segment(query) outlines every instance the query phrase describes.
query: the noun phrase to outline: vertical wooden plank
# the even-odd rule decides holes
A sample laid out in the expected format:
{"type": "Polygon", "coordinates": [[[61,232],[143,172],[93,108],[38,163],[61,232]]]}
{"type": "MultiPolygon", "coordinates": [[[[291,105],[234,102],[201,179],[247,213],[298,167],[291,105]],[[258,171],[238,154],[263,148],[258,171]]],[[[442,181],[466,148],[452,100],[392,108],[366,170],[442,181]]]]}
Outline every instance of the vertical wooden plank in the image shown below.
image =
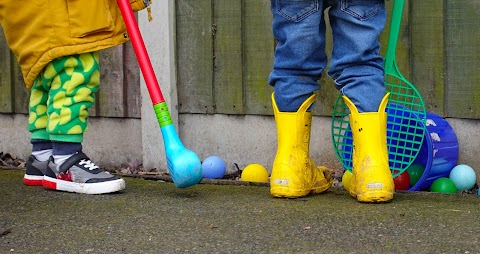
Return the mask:
{"type": "Polygon", "coordinates": [[[446,35],[445,42],[445,48],[447,60],[446,67],[447,78],[446,89],[446,116],[462,118],[480,118],[480,86],[477,84],[480,79],[480,52],[479,48],[480,36],[480,3],[476,1],[449,0],[445,2],[446,17],[445,22],[446,35]]]}
{"type": "Polygon", "coordinates": [[[100,67],[101,71],[100,84],[100,88],[97,94],[98,99],[97,116],[110,117],[125,117],[124,91],[123,54],[123,49],[121,45],[115,47],[106,49],[100,52],[100,67]]]}
{"type": "Polygon", "coordinates": [[[236,114],[243,113],[243,103],[242,60],[242,0],[232,0],[228,1],[222,0],[214,0],[214,32],[213,36],[214,58],[214,70],[213,74],[215,113],[236,114]]]}
{"type": "Polygon", "coordinates": [[[270,0],[244,0],[244,15],[243,19],[244,29],[243,39],[244,45],[244,67],[245,110],[245,114],[253,114],[270,115],[274,113],[271,107],[271,94],[274,90],[268,83],[268,78],[271,71],[273,62],[275,41],[273,37],[271,25],[272,23],[272,15],[270,9],[270,0]]]}
{"type": "MultiPolygon", "coordinates": [[[[26,88],[20,67],[17,61],[12,61],[13,72],[12,73],[12,84],[14,91],[14,95],[13,99],[14,103],[14,112],[22,114],[28,114],[28,109],[30,93],[30,90],[26,88]]],[[[12,53],[11,58],[16,59],[12,53]]]]}
{"type": "Polygon", "coordinates": [[[138,63],[131,43],[127,43],[123,45],[123,55],[124,77],[125,94],[124,95],[124,102],[126,106],[126,117],[135,118],[141,118],[141,105],[140,82],[140,75],[141,75],[138,63]]]}
{"type": "Polygon", "coordinates": [[[11,55],[10,50],[6,42],[2,28],[0,26],[0,112],[5,113],[13,113],[12,96],[12,76],[11,78],[12,70],[12,65],[11,63],[15,61],[11,59],[11,55]]]}
{"type": "Polygon", "coordinates": [[[179,113],[215,113],[213,102],[213,56],[212,33],[212,0],[176,0],[177,48],[177,61],[179,113]]]}
{"type": "Polygon", "coordinates": [[[444,28],[443,23],[444,15],[444,1],[434,0],[426,0],[422,1],[411,1],[410,5],[411,23],[411,36],[412,44],[411,54],[412,68],[412,82],[420,92],[425,102],[428,111],[441,115],[445,115],[445,106],[444,101],[445,95],[444,91],[445,87],[445,64],[444,41],[444,28]]]}

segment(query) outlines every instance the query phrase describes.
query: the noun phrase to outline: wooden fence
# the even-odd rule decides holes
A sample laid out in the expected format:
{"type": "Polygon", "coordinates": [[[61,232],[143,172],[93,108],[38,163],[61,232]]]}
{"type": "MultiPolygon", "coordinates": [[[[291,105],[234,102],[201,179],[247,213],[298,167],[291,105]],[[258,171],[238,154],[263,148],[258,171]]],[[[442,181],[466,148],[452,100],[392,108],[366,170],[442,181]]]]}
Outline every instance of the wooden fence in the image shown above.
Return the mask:
{"type": "MultiPolygon", "coordinates": [[[[267,83],[272,64],[275,43],[271,31],[270,0],[176,0],[177,36],[179,111],[183,113],[266,114],[272,114],[270,99],[272,89],[267,83]]],[[[403,74],[418,87],[427,105],[427,110],[446,117],[469,118],[480,119],[480,49],[480,0],[411,0],[406,2],[397,53],[398,64],[403,74]]],[[[331,115],[338,92],[333,86],[333,81],[325,77],[320,80],[322,88],[318,99],[316,113],[322,115],[331,115]]],[[[383,55],[385,52],[390,20],[381,37],[383,55]]],[[[394,1],[386,1],[389,15],[394,1]]],[[[331,39],[327,44],[327,49],[331,49],[331,39]]]]}
{"type": "MultiPolygon", "coordinates": [[[[270,99],[272,88],[266,83],[271,70],[275,43],[271,30],[270,0],[176,0],[176,41],[179,109],[179,113],[228,114],[251,114],[268,115],[272,114],[270,99]]],[[[428,111],[448,117],[480,119],[480,49],[480,0],[410,0],[406,2],[397,54],[398,63],[403,74],[417,86],[425,100],[428,111]]],[[[140,117],[139,71],[130,44],[101,51],[102,81],[95,108],[91,109],[92,116],[121,117],[140,117]]],[[[24,87],[18,66],[5,44],[4,38],[0,35],[0,113],[27,113],[28,93],[24,87]]],[[[323,85],[317,101],[316,115],[331,115],[338,92],[333,86],[333,82],[325,76],[319,82],[323,85]]],[[[385,52],[389,21],[381,38],[383,55],[385,52]]],[[[394,1],[386,1],[389,14],[394,1]]],[[[328,34],[327,49],[331,48],[331,36],[328,34]]]]}

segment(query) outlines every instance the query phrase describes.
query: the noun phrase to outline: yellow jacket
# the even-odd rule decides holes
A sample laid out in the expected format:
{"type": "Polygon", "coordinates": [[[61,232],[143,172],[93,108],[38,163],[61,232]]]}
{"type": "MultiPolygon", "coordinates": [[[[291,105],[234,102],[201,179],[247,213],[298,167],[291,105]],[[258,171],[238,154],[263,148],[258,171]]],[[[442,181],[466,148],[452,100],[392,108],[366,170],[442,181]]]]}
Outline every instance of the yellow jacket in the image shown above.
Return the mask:
{"type": "MultiPolygon", "coordinates": [[[[119,9],[116,0],[45,0],[23,1],[0,0],[0,23],[4,31],[6,40],[11,50],[16,56],[22,71],[26,86],[30,88],[37,76],[48,63],[55,59],[63,56],[96,51],[115,46],[128,41],[125,25],[119,9]]],[[[145,8],[143,0],[130,0],[132,7],[135,11],[145,8]]]]}

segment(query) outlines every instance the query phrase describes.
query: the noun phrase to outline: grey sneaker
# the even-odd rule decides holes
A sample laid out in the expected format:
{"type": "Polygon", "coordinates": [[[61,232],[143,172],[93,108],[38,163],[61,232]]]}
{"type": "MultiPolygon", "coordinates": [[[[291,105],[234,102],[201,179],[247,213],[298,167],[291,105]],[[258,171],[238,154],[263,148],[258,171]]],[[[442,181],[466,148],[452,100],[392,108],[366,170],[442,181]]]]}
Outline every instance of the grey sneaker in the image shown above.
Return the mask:
{"type": "Polygon", "coordinates": [[[97,167],[84,153],[80,152],[73,155],[64,162],[60,166],[54,163],[53,158],[51,159],[43,180],[43,186],[49,189],[88,194],[100,194],[116,192],[125,189],[125,181],[97,167]]]}
{"type": "Polygon", "coordinates": [[[23,180],[24,178],[24,184],[30,186],[42,186],[43,182],[44,176],[48,167],[49,160],[43,162],[36,159],[34,155],[30,155],[27,161],[26,167],[26,171],[23,180]]]}

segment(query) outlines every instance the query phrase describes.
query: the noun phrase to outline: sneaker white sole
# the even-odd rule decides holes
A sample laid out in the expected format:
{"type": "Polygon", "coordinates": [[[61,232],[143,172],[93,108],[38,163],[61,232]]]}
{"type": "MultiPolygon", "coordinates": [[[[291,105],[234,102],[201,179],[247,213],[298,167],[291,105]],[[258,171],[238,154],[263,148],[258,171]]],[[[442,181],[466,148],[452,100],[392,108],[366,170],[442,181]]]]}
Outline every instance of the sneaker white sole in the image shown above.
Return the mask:
{"type": "Polygon", "coordinates": [[[111,181],[95,183],[78,183],[61,180],[45,176],[43,180],[43,186],[48,189],[71,192],[86,194],[102,194],[116,192],[125,189],[125,182],[123,179],[119,179],[111,181]]]}

